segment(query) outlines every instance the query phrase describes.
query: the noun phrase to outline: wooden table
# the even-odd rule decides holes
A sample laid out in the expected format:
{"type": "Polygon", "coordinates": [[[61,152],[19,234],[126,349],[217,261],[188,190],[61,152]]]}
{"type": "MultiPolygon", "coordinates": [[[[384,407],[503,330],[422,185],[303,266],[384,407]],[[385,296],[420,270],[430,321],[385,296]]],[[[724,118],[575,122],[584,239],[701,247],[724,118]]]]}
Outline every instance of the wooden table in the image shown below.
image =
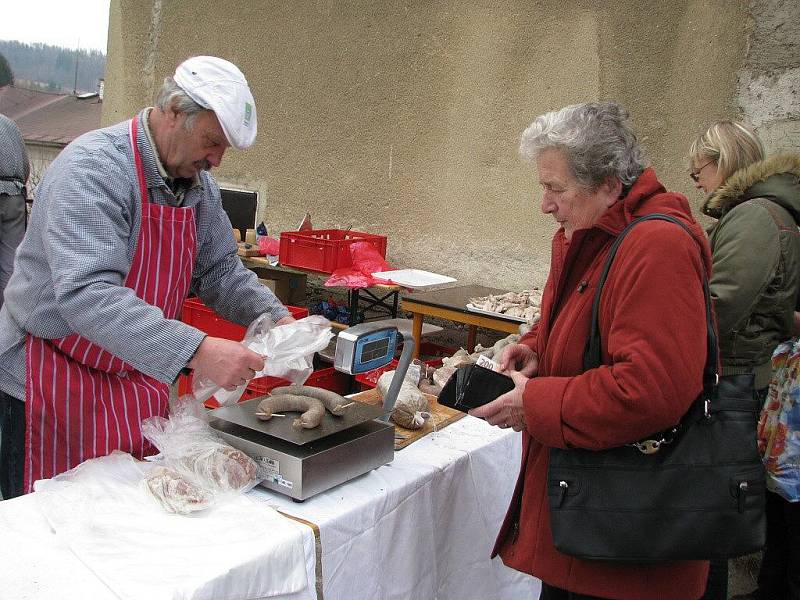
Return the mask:
{"type": "Polygon", "coordinates": [[[470,311],[465,307],[470,298],[486,296],[490,294],[502,294],[508,291],[477,285],[469,285],[424,292],[420,292],[402,296],[401,310],[413,313],[412,333],[415,343],[414,358],[418,358],[424,316],[433,316],[469,325],[467,345],[470,352],[474,350],[477,326],[508,333],[518,333],[520,322],[499,314],[495,316],[470,311]]]}

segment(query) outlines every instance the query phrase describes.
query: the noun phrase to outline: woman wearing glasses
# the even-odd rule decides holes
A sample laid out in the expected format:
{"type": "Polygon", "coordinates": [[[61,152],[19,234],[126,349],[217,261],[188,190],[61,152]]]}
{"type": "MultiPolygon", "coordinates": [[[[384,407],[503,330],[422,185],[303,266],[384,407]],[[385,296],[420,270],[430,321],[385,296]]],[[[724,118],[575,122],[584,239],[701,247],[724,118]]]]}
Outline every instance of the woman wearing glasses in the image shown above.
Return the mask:
{"type": "MultiPolygon", "coordinates": [[[[800,156],[778,155],[766,158],[761,141],[751,129],[742,123],[722,119],[716,122],[690,146],[690,178],[707,195],[701,211],[718,220],[708,231],[712,251],[713,265],[710,289],[715,303],[722,368],[721,375],[752,374],[754,392],[761,403],[765,399],[771,373],[771,355],[777,344],[792,336],[794,312],[800,286],[800,237],[797,226],[800,222],[800,156]]],[[[767,492],[767,545],[754,598],[799,598],[786,589],[788,578],[800,579],[800,512],[800,506],[794,505],[794,540],[787,539],[790,515],[784,513],[789,504],[777,495],[767,492]],[[792,553],[785,548],[787,543],[794,546],[793,564],[787,564],[792,553]]],[[[727,598],[727,561],[712,562],[705,599],[727,598]]],[[[793,592],[800,595],[800,587],[793,592]]]]}

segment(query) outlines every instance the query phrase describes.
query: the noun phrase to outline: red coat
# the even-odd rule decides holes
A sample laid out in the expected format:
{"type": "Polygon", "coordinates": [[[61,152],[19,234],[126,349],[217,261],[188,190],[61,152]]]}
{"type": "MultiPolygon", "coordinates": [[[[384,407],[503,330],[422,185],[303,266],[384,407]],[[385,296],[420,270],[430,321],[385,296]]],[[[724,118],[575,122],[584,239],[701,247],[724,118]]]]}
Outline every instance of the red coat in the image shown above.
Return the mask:
{"type": "Polygon", "coordinates": [[[635,441],[675,424],[702,390],[702,374],[706,353],[706,324],[701,278],[704,266],[710,272],[710,252],[704,233],[694,219],[684,196],[666,192],[652,169],[646,169],[625,197],[606,211],[592,228],[576,231],[568,244],[561,229],[553,239],[551,267],[542,302],[542,320],[521,340],[539,354],[539,375],[528,382],[524,392],[525,424],[521,473],[492,556],[499,553],[507,566],[532,574],[549,584],[578,593],[617,599],[697,599],[704,592],[708,566],[706,561],[636,565],[581,560],[559,553],[552,543],[546,487],[549,447],[603,449],[635,441]],[[582,357],[589,330],[592,303],[603,264],[613,240],[633,218],[654,212],[667,213],[688,223],[695,240],[674,224],[662,221],[647,221],[635,227],[622,244],[603,290],[599,321],[605,366],[582,373],[582,357]]]}

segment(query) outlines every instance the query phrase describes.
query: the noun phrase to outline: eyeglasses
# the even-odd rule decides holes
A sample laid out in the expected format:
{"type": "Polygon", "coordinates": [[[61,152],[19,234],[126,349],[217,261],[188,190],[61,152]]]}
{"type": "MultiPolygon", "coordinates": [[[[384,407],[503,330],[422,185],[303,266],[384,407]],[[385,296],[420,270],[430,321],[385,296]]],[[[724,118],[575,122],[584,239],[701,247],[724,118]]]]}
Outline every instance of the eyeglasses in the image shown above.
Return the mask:
{"type": "Polygon", "coordinates": [[[698,168],[698,169],[694,170],[689,173],[689,176],[696,184],[699,180],[699,176],[703,169],[707,166],[715,162],[713,159],[712,159],[698,168]]]}

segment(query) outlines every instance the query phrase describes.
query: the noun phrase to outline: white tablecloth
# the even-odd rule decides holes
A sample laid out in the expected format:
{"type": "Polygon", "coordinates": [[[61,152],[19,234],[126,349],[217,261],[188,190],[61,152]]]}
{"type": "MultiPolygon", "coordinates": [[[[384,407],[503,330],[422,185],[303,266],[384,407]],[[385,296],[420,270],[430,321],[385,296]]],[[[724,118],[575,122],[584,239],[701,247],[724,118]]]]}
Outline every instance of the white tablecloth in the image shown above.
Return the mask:
{"type": "MultiPolygon", "coordinates": [[[[250,492],[250,498],[319,525],[323,590],[325,600],[390,600],[394,599],[447,600],[537,599],[540,581],[505,567],[499,559],[489,560],[489,554],[512,491],[519,463],[520,434],[494,428],[473,417],[467,417],[398,451],[393,462],[299,504],[260,487],[250,492]]],[[[29,599],[112,599],[116,597],[65,546],[61,546],[39,511],[32,495],[0,503],[0,598],[29,599]]],[[[306,527],[302,536],[308,576],[308,589],[279,600],[310,600],[315,598],[316,558],[314,534],[306,527]]]]}

